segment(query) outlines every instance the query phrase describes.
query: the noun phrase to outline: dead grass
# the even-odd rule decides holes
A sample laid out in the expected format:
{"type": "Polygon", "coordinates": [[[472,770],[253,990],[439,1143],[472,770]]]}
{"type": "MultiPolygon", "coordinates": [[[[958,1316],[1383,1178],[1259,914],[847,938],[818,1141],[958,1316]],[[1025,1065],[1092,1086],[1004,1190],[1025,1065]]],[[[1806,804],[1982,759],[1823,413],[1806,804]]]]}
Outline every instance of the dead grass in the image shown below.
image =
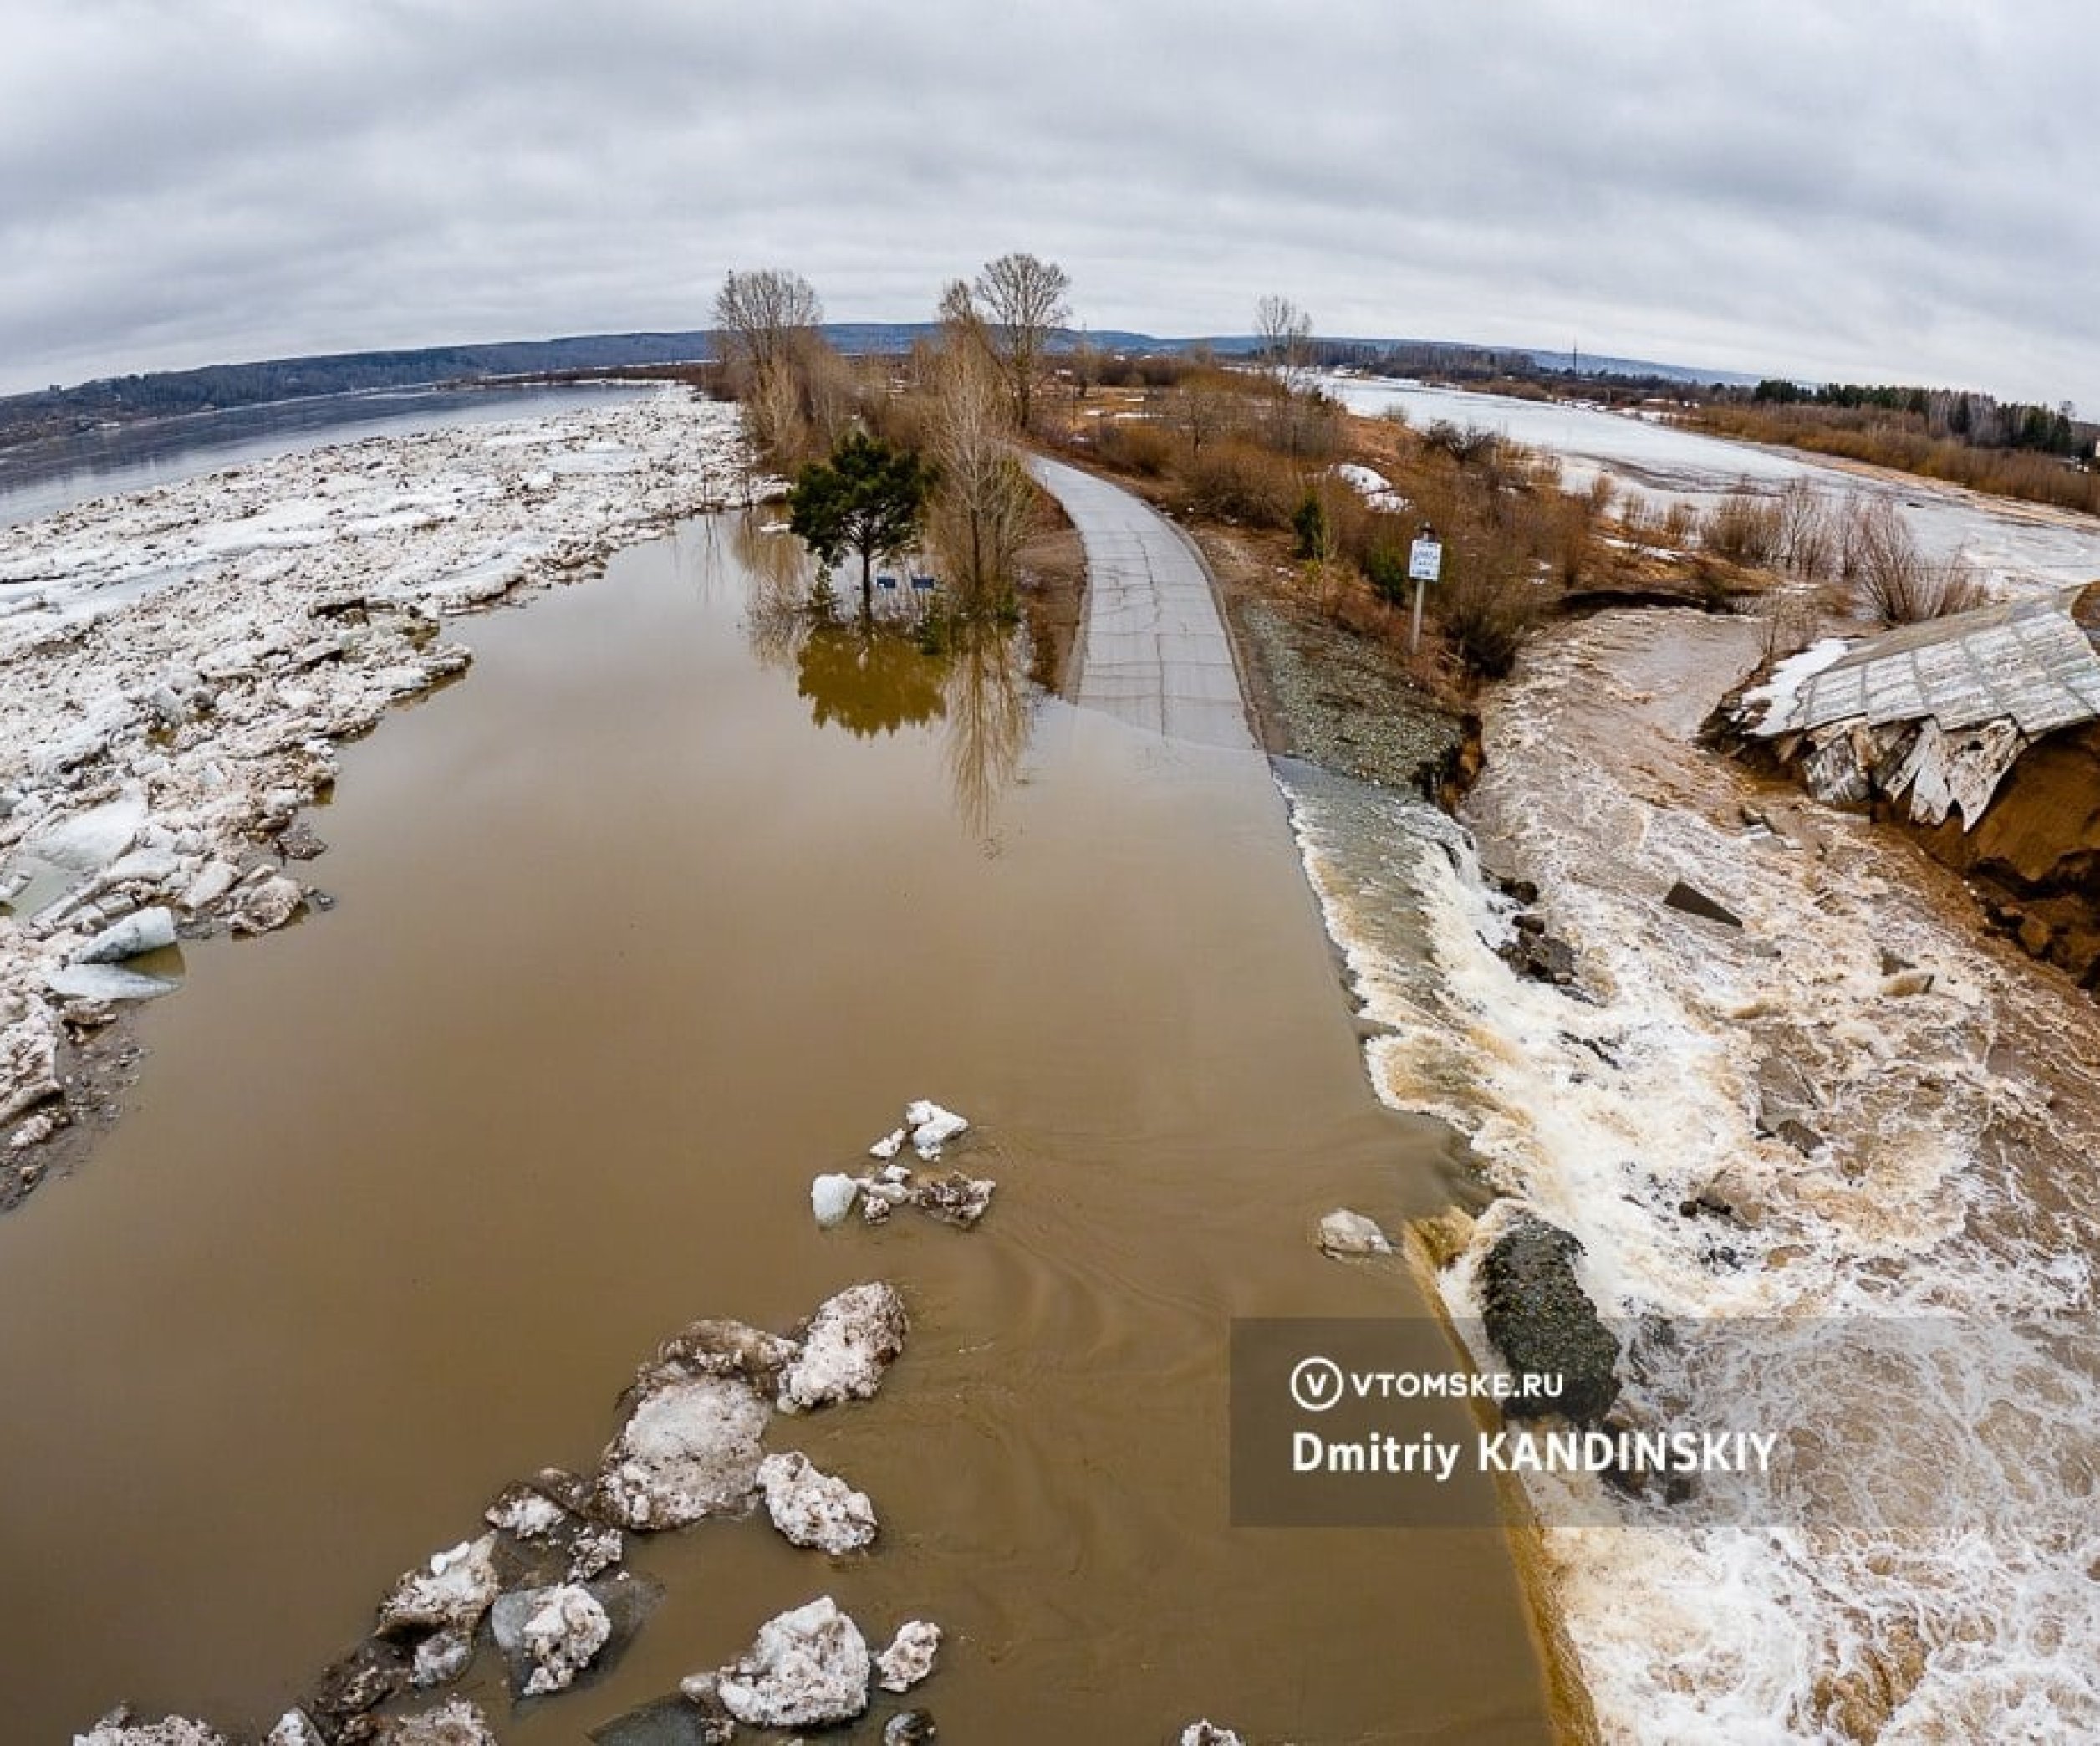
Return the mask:
{"type": "Polygon", "coordinates": [[[1061,692],[1070,668],[1072,654],[1083,609],[1087,568],[1081,539],[1062,508],[1047,493],[1042,493],[1042,528],[1020,549],[1017,560],[1018,599],[1029,632],[1032,680],[1047,692],[1061,692]]]}

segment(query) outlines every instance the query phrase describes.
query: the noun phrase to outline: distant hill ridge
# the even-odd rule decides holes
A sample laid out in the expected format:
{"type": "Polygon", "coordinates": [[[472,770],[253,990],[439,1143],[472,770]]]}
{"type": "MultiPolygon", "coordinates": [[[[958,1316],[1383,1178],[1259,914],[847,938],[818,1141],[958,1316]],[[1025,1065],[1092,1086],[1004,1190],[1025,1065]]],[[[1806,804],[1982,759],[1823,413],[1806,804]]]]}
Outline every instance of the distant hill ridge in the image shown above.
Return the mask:
{"type": "MultiPolygon", "coordinates": [[[[468,383],[490,379],[705,362],[714,355],[709,331],[616,334],[308,356],[100,379],[79,385],[0,397],[0,445],[109,421],[127,421],[323,396],[468,383]]],[[[1320,350],[1328,360],[1371,360],[1389,350],[1521,357],[1547,370],[1568,369],[1572,355],[1520,348],[1488,348],[1457,343],[1323,338],[1320,350]]],[[[1085,344],[1109,351],[1183,351],[1205,345],[1221,355],[1246,355],[1261,348],[1251,334],[1170,340],[1125,330],[1065,333],[1063,350],[1085,344]]],[[[828,323],[823,332],[842,351],[871,353],[902,351],[935,330],[935,323],[828,323]]],[[[1592,372],[1703,382],[1751,383],[1753,377],[1584,355],[1580,360],[1592,372]]]]}

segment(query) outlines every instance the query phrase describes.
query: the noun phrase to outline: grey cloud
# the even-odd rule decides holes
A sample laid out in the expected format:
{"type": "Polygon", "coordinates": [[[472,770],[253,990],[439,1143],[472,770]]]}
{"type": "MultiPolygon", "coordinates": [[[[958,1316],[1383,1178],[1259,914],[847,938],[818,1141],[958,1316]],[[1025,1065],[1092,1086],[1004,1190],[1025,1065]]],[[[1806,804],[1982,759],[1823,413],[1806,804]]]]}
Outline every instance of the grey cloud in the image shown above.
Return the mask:
{"type": "Polygon", "coordinates": [[[591,10],[539,0],[262,5],[26,0],[0,79],[0,389],[206,358],[699,323],[726,267],[778,262],[807,273],[838,318],[925,316],[945,280],[1011,247],[1060,258],[1086,322],[1176,333],[1244,329],[1263,291],[1292,294],[1326,329],[1562,345],[1759,370],[1928,378],[2100,404],[2090,293],[2100,222],[2078,195],[2085,104],[2100,58],[2081,8],[2044,0],[2015,9],[1904,4],[1370,6],[1346,0],[1256,11],[1079,1],[996,15],[941,0],[904,8],[639,3],[591,10]]]}

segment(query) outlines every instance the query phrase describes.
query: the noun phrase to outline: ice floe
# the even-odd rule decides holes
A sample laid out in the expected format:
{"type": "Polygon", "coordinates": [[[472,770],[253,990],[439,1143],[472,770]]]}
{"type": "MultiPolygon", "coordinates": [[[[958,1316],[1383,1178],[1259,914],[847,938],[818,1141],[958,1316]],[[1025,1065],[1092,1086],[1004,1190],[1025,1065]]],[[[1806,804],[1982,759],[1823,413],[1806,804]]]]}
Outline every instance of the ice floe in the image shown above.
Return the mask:
{"type": "MultiPolygon", "coordinates": [[[[238,932],[265,933],[295,918],[311,896],[268,843],[334,781],[336,743],[368,730],[392,707],[466,668],[469,651],[442,637],[445,617],[524,588],[595,573],[614,549],[659,534],[682,517],[744,498],[752,488],[735,409],[670,389],[504,423],[369,436],[82,504],[0,531],[0,1063],[25,1039],[59,1039],[63,1001],[148,998],[173,984],[72,969],[77,958],[125,957],[165,935],[171,912],[201,927],[224,917],[238,932]]],[[[277,844],[285,855],[318,853],[319,843],[287,833],[277,844]]]]}
{"type": "Polygon", "coordinates": [[[821,1306],[803,1332],[801,1352],[782,1373],[777,1401],[782,1412],[794,1412],[834,1402],[873,1397],[886,1370],[902,1350],[910,1324],[902,1300],[894,1288],[882,1281],[848,1287],[821,1306]]]}
{"type": "Polygon", "coordinates": [[[752,1646],[734,1666],[721,1671],[715,1687],[722,1703],[737,1719],[752,1728],[803,1728],[851,1721],[868,1708],[871,1659],[863,1633],[828,1595],[768,1620],[752,1646]]]}
{"type": "Polygon", "coordinates": [[[889,1646],[875,1657],[879,1685],[887,1692],[905,1693],[932,1674],[943,1634],[940,1626],[926,1621],[913,1620],[901,1626],[889,1646]]]}
{"type": "Polygon", "coordinates": [[[757,1478],[769,1516],[777,1529],[793,1544],[817,1549],[834,1555],[864,1549],[874,1539],[879,1527],[871,1500],[837,1476],[823,1473],[800,1451],[768,1456],[759,1468],[757,1478]]]}

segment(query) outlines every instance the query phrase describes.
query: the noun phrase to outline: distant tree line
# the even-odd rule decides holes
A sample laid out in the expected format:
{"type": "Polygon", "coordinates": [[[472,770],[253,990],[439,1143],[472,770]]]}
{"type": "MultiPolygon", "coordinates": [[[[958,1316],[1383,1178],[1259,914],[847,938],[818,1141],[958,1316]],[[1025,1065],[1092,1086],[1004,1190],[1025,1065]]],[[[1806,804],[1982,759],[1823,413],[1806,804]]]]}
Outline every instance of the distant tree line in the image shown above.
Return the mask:
{"type": "Polygon", "coordinates": [[[0,444],[64,435],[105,424],[173,416],[329,395],[421,388],[500,376],[537,375],[686,361],[711,356],[709,334],[696,331],[313,356],[106,378],[71,388],[53,388],[0,399],[0,444]]]}
{"type": "Polygon", "coordinates": [[[1759,382],[1749,396],[1755,405],[1831,408],[1878,412],[1912,424],[1932,439],[1956,441],[1977,448],[2022,449],[2062,456],[2077,455],[2082,447],[2072,406],[2000,401],[1990,395],[1971,391],[1885,385],[1828,384],[1810,386],[1781,379],[1759,382]]]}

